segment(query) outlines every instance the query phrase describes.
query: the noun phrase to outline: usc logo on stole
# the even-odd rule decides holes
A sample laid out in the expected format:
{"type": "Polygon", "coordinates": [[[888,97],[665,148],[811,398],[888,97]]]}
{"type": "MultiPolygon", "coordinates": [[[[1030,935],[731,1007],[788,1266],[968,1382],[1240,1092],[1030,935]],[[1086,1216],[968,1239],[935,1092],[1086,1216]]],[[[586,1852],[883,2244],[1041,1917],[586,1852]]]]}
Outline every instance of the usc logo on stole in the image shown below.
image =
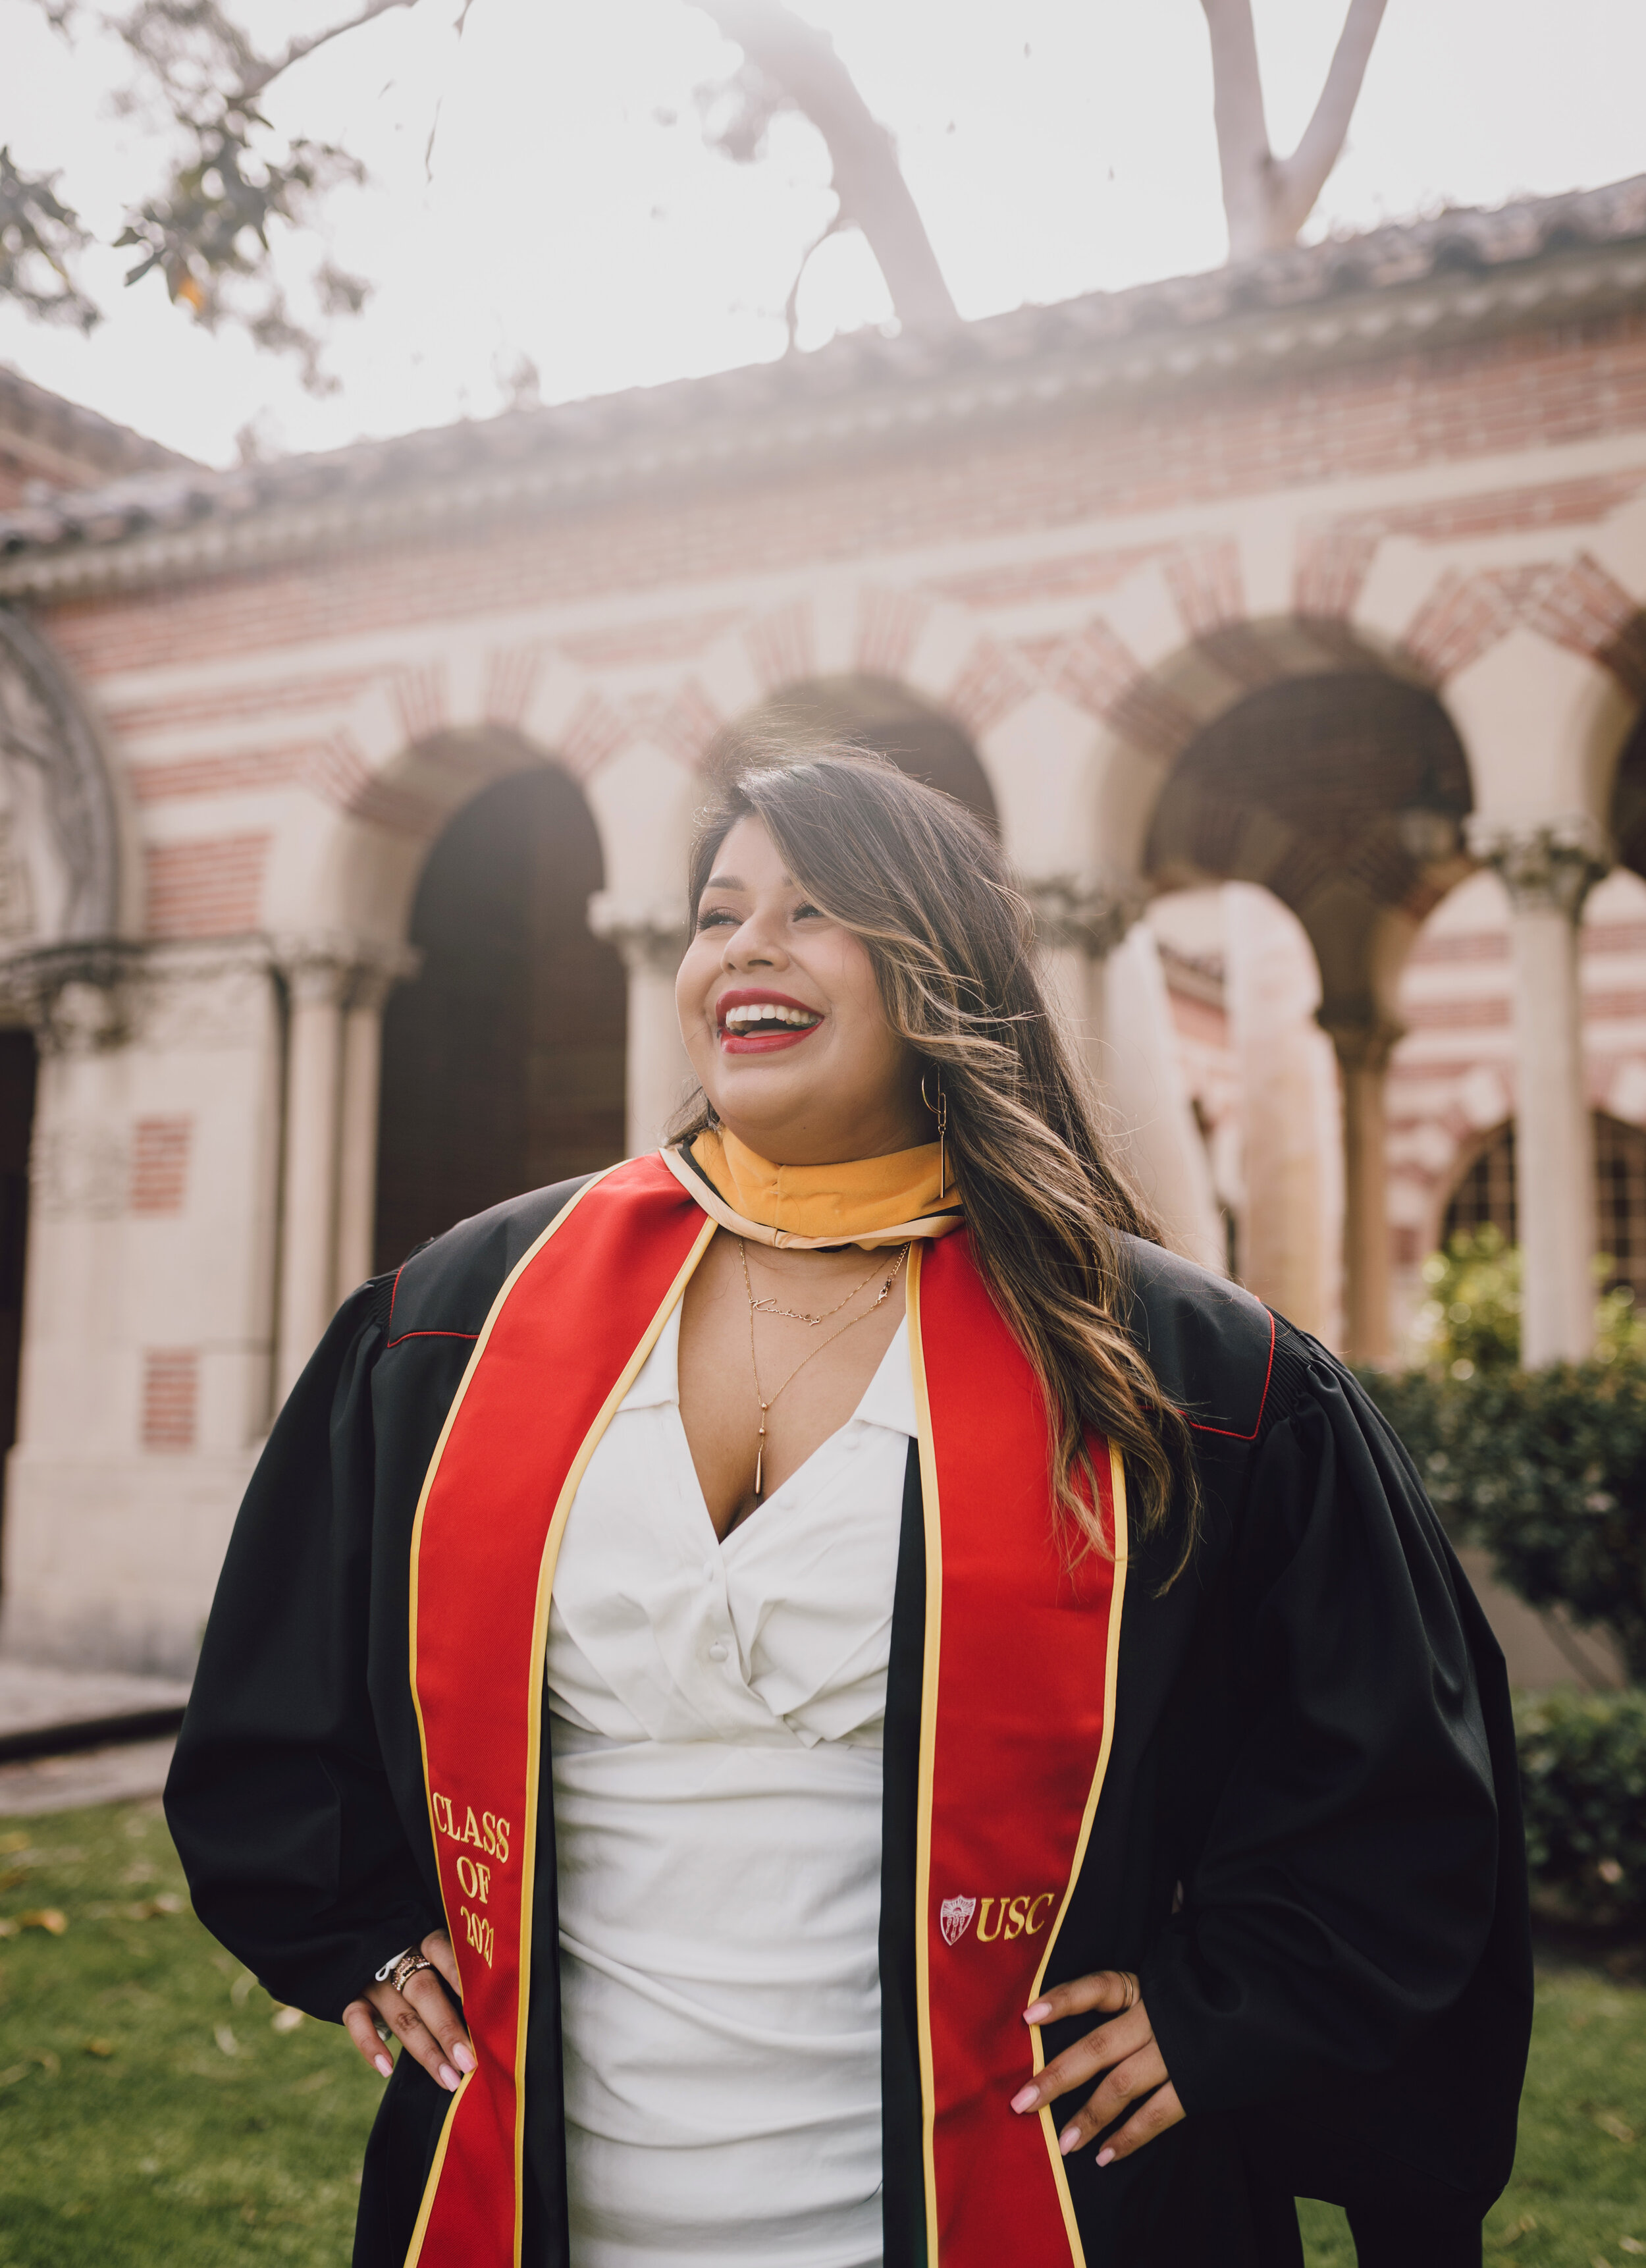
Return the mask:
{"type": "Polygon", "coordinates": [[[1051,1909],[1056,1905],[1058,1894],[1054,1892],[981,1898],[974,1896],[959,1895],[944,1898],[939,1908],[939,1926],[945,1942],[952,1948],[959,1944],[977,1916],[976,1939],[978,1942],[1012,1941],[1022,1935],[1037,1936],[1047,1927],[1051,1909]]]}

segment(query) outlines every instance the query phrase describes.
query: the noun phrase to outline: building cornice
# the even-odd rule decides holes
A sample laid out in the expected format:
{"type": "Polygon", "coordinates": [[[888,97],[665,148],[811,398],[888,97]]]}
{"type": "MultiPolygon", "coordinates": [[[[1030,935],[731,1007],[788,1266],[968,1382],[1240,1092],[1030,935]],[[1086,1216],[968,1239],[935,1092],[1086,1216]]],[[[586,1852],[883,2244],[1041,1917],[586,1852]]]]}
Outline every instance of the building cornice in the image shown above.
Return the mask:
{"type": "MultiPolygon", "coordinates": [[[[1646,308],[1646,196],[1623,197],[1645,183],[1517,210],[1538,216],[1610,197],[1624,240],[1575,247],[1551,230],[1531,252],[1492,264],[1450,265],[1429,223],[1422,260],[1409,251],[1420,228],[1274,256],[1268,269],[1225,272],[988,319],[945,339],[843,340],[816,356],[403,438],[246,472],[155,473],[0,519],[0,599],[58,600],[234,572],[592,505],[629,493],[692,485],[942,438],[982,425],[1118,405],[1223,383],[1285,378],[1646,308]]],[[[1459,217],[1507,227],[1512,214],[1459,217]]]]}

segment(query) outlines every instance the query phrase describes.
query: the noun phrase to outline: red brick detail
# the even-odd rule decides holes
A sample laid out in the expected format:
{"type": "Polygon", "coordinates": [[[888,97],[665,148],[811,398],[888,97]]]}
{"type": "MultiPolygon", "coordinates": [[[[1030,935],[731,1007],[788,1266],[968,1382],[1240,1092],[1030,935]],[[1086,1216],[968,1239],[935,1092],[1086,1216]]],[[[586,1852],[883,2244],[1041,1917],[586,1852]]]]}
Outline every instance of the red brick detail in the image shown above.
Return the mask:
{"type": "Polygon", "coordinates": [[[1068,647],[1052,679],[1055,689],[1072,703],[1108,724],[1140,749],[1168,760],[1180,752],[1199,727],[1194,713],[1174,696],[1150,681],[1134,654],[1106,622],[1097,619],[1068,647]]]}
{"type": "Polygon", "coordinates": [[[435,737],[447,724],[447,700],[445,666],[437,662],[422,668],[396,673],[389,689],[408,740],[413,744],[435,737]]]}
{"type": "Polygon", "coordinates": [[[144,1354],[141,1418],[141,1439],[143,1448],[167,1453],[192,1450],[196,1440],[198,1394],[198,1355],[196,1350],[147,1350],[144,1354]]]}
{"type": "Polygon", "coordinates": [[[1579,934],[1579,947],[1582,954],[1597,955],[1646,954],[1646,922],[1597,922],[1582,926],[1579,934]]]}
{"type": "Polygon", "coordinates": [[[1635,698],[1646,697],[1646,639],[1639,602],[1588,554],[1583,554],[1528,595],[1524,610],[1527,625],[1558,644],[1589,657],[1608,669],[1635,698]]]}
{"type": "Polygon", "coordinates": [[[1509,1026],[1512,1019],[1510,999],[1501,997],[1483,997],[1402,1003],[1401,1019],[1410,1029],[1454,1030],[1483,1029],[1509,1026]]]}
{"type": "Polygon", "coordinates": [[[243,792],[255,792],[301,780],[322,754],[325,744],[301,742],[281,746],[254,747],[220,755],[205,755],[129,766],[127,776],[134,799],[141,805],[243,792]]]}
{"type": "Polygon", "coordinates": [[[659,715],[653,728],[658,740],[678,760],[694,768],[701,764],[724,726],[725,720],[700,681],[693,676],[682,683],[659,715]]]}
{"type": "Polygon", "coordinates": [[[815,674],[813,622],[811,602],[802,598],[749,625],[744,633],[745,646],[761,689],[768,694],[804,681],[815,674]]]}
{"type": "Polygon", "coordinates": [[[107,718],[113,731],[124,740],[187,727],[221,726],[308,711],[346,708],[374,681],[375,672],[320,672],[262,679],[246,684],[174,691],[161,701],[137,701],[111,709],[107,718]]]}
{"type": "Polygon", "coordinates": [[[1514,627],[1519,609],[1517,596],[1500,575],[1484,574],[1466,578],[1449,571],[1425,600],[1408,627],[1403,643],[1406,652],[1436,683],[1442,683],[1483,655],[1514,627]]]}
{"type": "MultiPolygon", "coordinates": [[[[1503,962],[1510,958],[1510,939],[1506,931],[1443,933],[1418,939],[1407,958],[1407,966],[1468,962],[1503,962]]],[[[1646,930],[1642,930],[1642,942],[1646,942],[1646,930]]],[[[1583,933],[1586,941],[1589,932],[1583,933]]]]}
{"type": "Polygon", "coordinates": [[[519,725],[540,674],[546,649],[540,642],[493,650],[487,655],[483,700],[485,717],[490,723],[514,728],[519,725]]]}
{"type": "Polygon", "coordinates": [[[1150,544],[1025,560],[930,580],[922,586],[934,594],[973,608],[991,608],[1075,596],[1101,596],[1115,589],[1160,555],[1164,546],[1150,544]]]}
{"type": "Polygon", "coordinates": [[[946,696],[946,706],[974,740],[985,733],[1028,697],[1034,689],[1033,681],[1010,651],[993,639],[982,638],[975,642],[946,696]]]}
{"type": "Polygon", "coordinates": [[[1434,543],[1597,522],[1632,499],[1646,483],[1646,470],[1603,475],[1436,500],[1373,515],[1334,520],[1308,532],[1300,546],[1295,587],[1297,610],[1303,615],[1341,619],[1352,614],[1378,546],[1393,534],[1434,543]]]}
{"type": "Polygon", "coordinates": [[[691,659],[704,650],[738,620],[738,611],[719,611],[616,625],[560,638],[559,650],[577,666],[591,670],[664,664],[691,659]]]}
{"type": "Polygon", "coordinates": [[[1238,547],[1233,537],[1223,537],[1179,548],[1168,555],[1164,566],[1165,578],[1189,637],[1201,638],[1241,621],[1246,613],[1238,547]]]}
{"type": "Polygon", "coordinates": [[[909,659],[931,611],[927,601],[908,592],[867,588],[859,594],[856,658],[857,670],[868,676],[900,681],[908,667],[909,659]]]}
{"type": "Polygon", "coordinates": [[[129,1204],[134,1215],[170,1216],[183,1211],[194,1120],[188,1116],[141,1117],[135,1123],[129,1204]]]}
{"type": "Polygon", "coordinates": [[[1646,990],[1603,990],[1584,989],[1582,1000],[1584,1021],[1636,1020],[1646,1017],[1646,990]]]}
{"type": "Polygon", "coordinates": [[[303,772],[303,784],[326,802],[367,824],[419,841],[433,841],[451,814],[451,803],[397,785],[372,770],[350,735],[341,733],[312,752],[303,772]]]}
{"type": "Polygon", "coordinates": [[[592,689],[584,695],[561,735],[558,755],[573,777],[583,781],[631,739],[631,726],[602,696],[592,689]]]}
{"type": "Polygon", "coordinates": [[[177,843],[145,845],[146,895],[149,935],[157,938],[191,938],[242,934],[259,928],[262,884],[271,839],[267,831],[177,843]]]}

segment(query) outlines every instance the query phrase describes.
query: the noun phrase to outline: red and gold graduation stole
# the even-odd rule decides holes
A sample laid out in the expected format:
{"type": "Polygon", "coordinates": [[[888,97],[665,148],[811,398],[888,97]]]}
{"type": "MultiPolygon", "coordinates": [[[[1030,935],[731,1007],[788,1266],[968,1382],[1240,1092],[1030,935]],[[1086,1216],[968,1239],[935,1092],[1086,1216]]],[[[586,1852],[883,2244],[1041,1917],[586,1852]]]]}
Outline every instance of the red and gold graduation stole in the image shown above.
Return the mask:
{"type": "MultiPolygon", "coordinates": [[[[1126,1547],[1120,1465],[1097,1445],[1115,1559],[1088,1556],[1072,1573],[1049,1507],[1045,1419],[1032,1376],[956,1234],[911,1252],[908,1294],[926,1527],[927,1601],[920,1768],[916,1948],[929,2268],[1040,2268],[1084,2259],[1049,2112],[1025,2121],[1006,2107],[1041,2052],[1020,2014],[1039,1987],[1087,1843],[1110,1743],[1126,1547]]],[[[528,1250],[498,1292],[453,1402],[423,1484],[411,1548],[411,1670],[435,1849],[477,2066],[452,2098],[407,2261],[422,2268],[518,2268],[521,2257],[526,2027],[546,1642],[555,1561],[581,1475],[716,1227],[657,1157],[629,1161],[588,1184],[528,1250]]]]}

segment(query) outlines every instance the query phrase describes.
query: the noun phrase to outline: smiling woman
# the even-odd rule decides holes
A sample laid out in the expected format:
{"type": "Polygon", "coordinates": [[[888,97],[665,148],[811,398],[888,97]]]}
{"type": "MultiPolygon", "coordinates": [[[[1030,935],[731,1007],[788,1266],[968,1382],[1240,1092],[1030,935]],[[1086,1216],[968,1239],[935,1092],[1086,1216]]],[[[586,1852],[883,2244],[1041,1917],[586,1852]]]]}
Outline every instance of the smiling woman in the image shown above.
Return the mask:
{"type": "Polygon", "coordinates": [[[355,2259],[364,2267],[923,2268],[1298,2268],[1296,2195],[1346,2204],[1366,2268],[1478,2262],[1480,2218],[1508,2174],[1531,2001],[1514,1749],[1501,1660],[1404,1454],[1348,1375],[1244,1292],[1169,1256],[1106,1156],[1078,1070],[1039,983],[1030,918],[994,837],[957,804],[877,759],[829,750],[744,771],[702,818],[677,1005],[701,1091],[663,1152],[515,1199],[459,1226],[347,1301],[279,1421],[237,1525],[167,1798],[199,1911],[285,2001],[342,2021],[389,2085],[367,2154],[355,2259]]]}

